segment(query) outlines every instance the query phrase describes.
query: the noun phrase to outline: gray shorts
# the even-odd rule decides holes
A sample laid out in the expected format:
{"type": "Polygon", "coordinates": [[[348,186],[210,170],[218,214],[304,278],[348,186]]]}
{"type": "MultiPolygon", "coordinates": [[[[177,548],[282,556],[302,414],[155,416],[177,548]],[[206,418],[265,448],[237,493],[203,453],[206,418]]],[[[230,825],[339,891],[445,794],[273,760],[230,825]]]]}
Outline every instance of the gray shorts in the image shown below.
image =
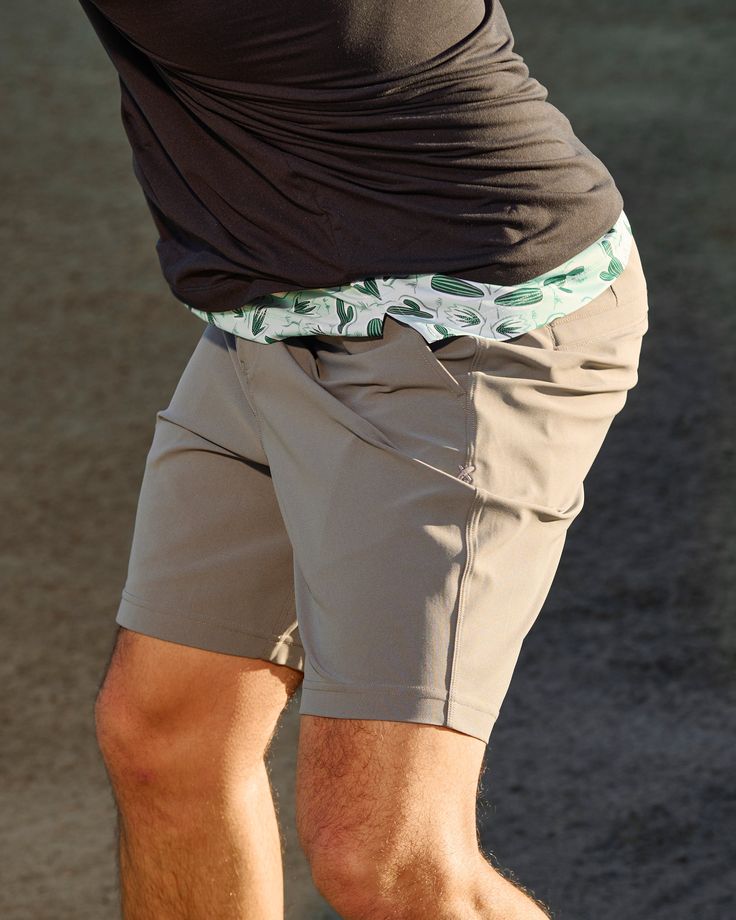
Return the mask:
{"type": "Polygon", "coordinates": [[[637,381],[642,339],[648,327],[647,285],[635,243],[626,269],[605,292],[573,312],[506,342],[463,335],[428,344],[418,331],[387,315],[381,338],[310,336],[260,344],[207,326],[166,409],[159,411],[141,486],[128,572],[116,621],[124,627],[162,639],[217,652],[272,661],[304,672],[300,713],[332,717],[405,721],[444,725],[487,742],[510,682],[522,645],[548,594],[570,525],[584,505],[583,482],[614,419],[637,381]]]}

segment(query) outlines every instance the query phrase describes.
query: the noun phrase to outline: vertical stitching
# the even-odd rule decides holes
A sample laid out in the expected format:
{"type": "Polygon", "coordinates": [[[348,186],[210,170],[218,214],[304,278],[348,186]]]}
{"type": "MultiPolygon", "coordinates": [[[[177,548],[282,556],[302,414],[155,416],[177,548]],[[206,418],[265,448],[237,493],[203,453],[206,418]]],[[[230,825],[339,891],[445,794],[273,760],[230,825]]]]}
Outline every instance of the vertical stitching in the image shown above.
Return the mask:
{"type": "Polygon", "coordinates": [[[456,686],[458,679],[458,674],[462,636],[465,614],[466,587],[475,561],[476,549],[477,522],[481,506],[480,493],[475,488],[473,498],[470,506],[465,528],[466,560],[462,575],[458,597],[458,607],[448,699],[448,726],[454,719],[455,705],[457,697],[456,686]]]}
{"type": "MultiPolygon", "coordinates": [[[[447,724],[454,722],[456,698],[457,700],[456,686],[458,675],[465,610],[466,588],[475,559],[476,549],[477,522],[481,506],[480,490],[473,486],[473,497],[469,507],[464,530],[466,557],[460,581],[458,596],[458,604],[448,698],[447,724]]],[[[478,379],[474,373],[479,363],[482,350],[480,340],[476,337],[476,348],[470,370],[470,384],[467,391],[465,404],[466,426],[466,444],[465,467],[471,466],[475,458],[477,434],[477,411],[473,402],[478,379]]]]}

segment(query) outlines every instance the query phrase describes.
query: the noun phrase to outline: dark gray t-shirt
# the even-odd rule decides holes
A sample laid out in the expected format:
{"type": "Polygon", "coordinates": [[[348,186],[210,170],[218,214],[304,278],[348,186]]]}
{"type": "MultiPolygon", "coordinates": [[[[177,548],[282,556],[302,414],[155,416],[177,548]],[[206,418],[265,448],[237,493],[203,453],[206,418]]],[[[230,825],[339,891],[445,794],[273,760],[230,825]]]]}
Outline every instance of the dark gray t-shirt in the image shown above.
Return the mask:
{"type": "Polygon", "coordinates": [[[177,299],[197,308],[214,312],[234,309],[265,293],[343,285],[362,278],[436,272],[488,283],[515,285],[555,267],[591,244],[613,226],[623,207],[622,197],[605,165],[574,135],[569,120],[547,100],[547,89],[532,77],[514,46],[506,14],[497,0],[206,0],[79,0],[119,74],[123,123],[133,150],[133,165],[159,232],[157,250],[165,277],[177,299]]]}

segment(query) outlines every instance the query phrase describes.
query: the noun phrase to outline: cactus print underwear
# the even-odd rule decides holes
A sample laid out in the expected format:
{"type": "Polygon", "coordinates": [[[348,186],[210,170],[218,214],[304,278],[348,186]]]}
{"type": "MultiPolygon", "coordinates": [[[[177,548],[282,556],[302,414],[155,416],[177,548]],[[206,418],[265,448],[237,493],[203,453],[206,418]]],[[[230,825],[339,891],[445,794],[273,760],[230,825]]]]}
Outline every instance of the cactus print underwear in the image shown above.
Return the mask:
{"type": "Polygon", "coordinates": [[[504,286],[430,273],[400,277],[365,278],[354,283],[326,289],[307,289],[260,296],[238,309],[218,313],[200,311],[186,304],[187,309],[205,321],[242,338],[268,343],[291,337],[316,334],[380,338],[386,313],[418,330],[429,343],[451,336],[468,335],[499,340],[509,339],[544,325],[557,317],[569,314],[600,294],[622,273],[628,261],[633,237],[628,219],[623,210],[614,226],[587,248],[561,265],[521,284],[504,286]]]}

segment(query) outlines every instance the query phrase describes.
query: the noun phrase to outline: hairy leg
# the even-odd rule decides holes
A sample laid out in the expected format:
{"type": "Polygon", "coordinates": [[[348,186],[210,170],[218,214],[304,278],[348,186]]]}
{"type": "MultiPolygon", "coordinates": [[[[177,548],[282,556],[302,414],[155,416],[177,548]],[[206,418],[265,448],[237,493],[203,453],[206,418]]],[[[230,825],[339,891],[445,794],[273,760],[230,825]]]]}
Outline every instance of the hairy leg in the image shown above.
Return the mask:
{"type": "Polygon", "coordinates": [[[485,745],[478,739],[441,726],[414,723],[326,718],[303,714],[301,721],[297,770],[297,829],[317,887],[345,920],[405,920],[430,917],[437,920],[544,920],[550,916],[544,907],[494,869],[480,851],[476,824],[475,803],[485,745]]]}
{"type": "Polygon", "coordinates": [[[95,710],[97,735],[118,807],[120,885],[124,920],[199,920],[206,917],[231,920],[283,920],[283,884],[281,839],[264,758],[282,710],[302,679],[301,672],[261,660],[218,654],[159,640],[121,628],[95,710]]]}

